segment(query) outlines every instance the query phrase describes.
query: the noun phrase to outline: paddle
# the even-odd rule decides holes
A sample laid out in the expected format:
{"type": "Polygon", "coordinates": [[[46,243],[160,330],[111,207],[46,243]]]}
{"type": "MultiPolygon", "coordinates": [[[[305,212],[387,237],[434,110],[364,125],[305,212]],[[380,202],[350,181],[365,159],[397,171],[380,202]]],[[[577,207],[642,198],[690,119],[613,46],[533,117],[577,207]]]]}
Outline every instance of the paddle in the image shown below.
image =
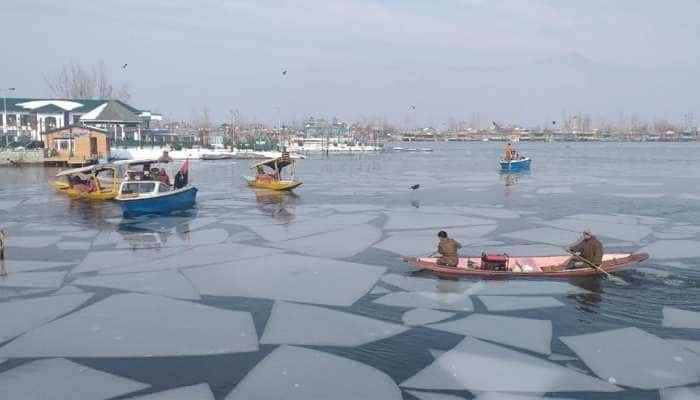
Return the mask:
{"type": "Polygon", "coordinates": [[[628,285],[628,283],[621,278],[616,276],[612,275],[600,267],[583,257],[574,253],[574,252],[570,251],[568,247],[560,246],[568,253],[595,269],[606,277],[610,281],[620,285],[628,285]]]}

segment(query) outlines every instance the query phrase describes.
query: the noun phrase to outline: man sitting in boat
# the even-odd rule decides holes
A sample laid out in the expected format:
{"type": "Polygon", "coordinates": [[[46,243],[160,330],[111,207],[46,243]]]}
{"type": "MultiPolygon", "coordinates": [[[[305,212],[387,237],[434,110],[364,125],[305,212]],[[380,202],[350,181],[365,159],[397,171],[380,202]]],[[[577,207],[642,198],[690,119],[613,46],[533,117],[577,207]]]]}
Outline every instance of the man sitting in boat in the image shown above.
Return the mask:
{"type": "Polygon", "coordinates": [[[514,159],[514,151],[512,147],[511,143],[507,143],[507,144],[505,147],[504,157],[505,161],[510,161],[514,159]]]}
{"type": "Polygon", "coordinates": [[[458,256],[458,250],[462,247],[460,243],[453,239],[449,238],[445,231],[440,231],[438,234],[439,240],[437,252],[440,256],[437,261],[438,264],[447,266],[452,267],[456,267],[459,261],[458,256]]]}
{"type": "Polygon", "coordinates": [[[262,166],[258,166],[256,169],[256,180],[261,181],[268,181],[272,180],[277,179],[275,175],[275,174],[266,174],[262,166]]]}
{"type": "Polygon", "coordinates": [[[589,267],[588,261],[589,262],[599,267],[601,265],[604,251],[603,244],[594,236],[590,230],[585,230],[583,233],[582,239],[576,244],[567,249],[572,255],[571,260],[565,269],[572,269],[585,267],[589,267]]]}

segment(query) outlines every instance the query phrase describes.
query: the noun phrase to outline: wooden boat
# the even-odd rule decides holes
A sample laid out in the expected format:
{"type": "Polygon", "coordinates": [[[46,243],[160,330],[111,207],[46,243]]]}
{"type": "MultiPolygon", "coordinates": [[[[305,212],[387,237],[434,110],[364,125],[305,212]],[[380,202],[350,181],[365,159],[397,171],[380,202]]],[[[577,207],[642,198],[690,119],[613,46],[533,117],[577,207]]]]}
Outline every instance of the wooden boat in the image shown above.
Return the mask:
{"type": "MultiPolygon", "coordinates": [[[[150,169],[150,163],[154,160],[149,160],[144,166],[144,171],[151,171],[151,176],[146,176],[143,172],[135,171],[127,171],[128,179],[121,183],[116,200],[122,209],[125,216],[148,214],[165,214],[192,207],[196,200],[197,188],[188,184],[189,160],[185,162],[175,178],[174,186],[170,186],[168,174],[155,176],[154,169],[150,169]]],[[[144,162],[134,162],[132,165],[144,162]]]]}
{"type": "MultiPolygon", "coordinates": [[[[438,275],[451,276],[498,277],[577,277],[592,276],[602,274],[598,270],[588,267],[572,269],[563,269],[571,260],[571,256],[518,256],[508,257],[507,264],[505,270],[500,271],[488,269],[481,269],[481,256],[474,257],[460,257],[457,267],[451,267],[437,264],[437,258],[430,257],[406,258],[404,261],[422,270],[430,271],[438,275]]],[[[649,258],[647,253],[618,253],[604,255],[601,268],[609,273],[633,267],[649,258]]]]}
{"type": "Polygon", "coordinates": [[[523,157],[516,160],[512,160],[508,161],[504,159],[499,160],[501,171],[514,171],[529,170],[531,162],[531,159],[528,157],[523,157]]]}
{"type": "Polygon", "coordinates": [[[249,187],[275,190],[290,190],[299,186],[303,183],[294,179],[295,171],[294,165],[296,161],[289,157],[288,153],[284,152],[281,157],[271,159],[255,164],[250,168],[256,170],[256,176],[243,176],[249,187]],[[283,174],[283,169],[288,166],[291,166],[291,173],[286,180],[283,174]],[[266,168],[272,172],[265,172],[266,168]]]}
{"type": "Polygon", "coordinates": [[[96,165],[62,171],[56,175],[56,179],[49,183],[60,193],[62,193],[72,198],[77,198],[100,201],[113,200],[118,194],[121,181],[118,177],[117,167],[111,163],[104,165],[96,165]]]}

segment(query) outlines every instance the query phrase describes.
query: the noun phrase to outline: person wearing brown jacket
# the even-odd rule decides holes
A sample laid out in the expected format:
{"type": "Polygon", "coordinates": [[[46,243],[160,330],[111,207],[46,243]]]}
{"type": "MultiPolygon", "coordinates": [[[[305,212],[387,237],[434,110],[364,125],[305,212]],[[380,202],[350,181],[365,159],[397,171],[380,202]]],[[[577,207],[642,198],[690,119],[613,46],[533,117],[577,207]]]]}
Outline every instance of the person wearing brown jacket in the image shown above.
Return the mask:
{"type": "Polygon", "coordinates": [[[446,231],[440,231],[438,234],[439,240],[437,252],[440,256],[437,261],[438,264],[452,267],[456,267],[459,261],[458,258],[458,250],[462,247],[460,243],[455,240],[448,237],[446,231]]]}
{"type": "Polygon", "coordinates": [[[584,230],[582,239],[576,244],[568,248],[568,252],[572,253],[572,259],[567,269],[579,268],[578,263],[583,262],[582,267],[588,267],[587,261],[597,266],[601,265],[604,252],[603,244],[592,234],[590,230],[584,230]]]}

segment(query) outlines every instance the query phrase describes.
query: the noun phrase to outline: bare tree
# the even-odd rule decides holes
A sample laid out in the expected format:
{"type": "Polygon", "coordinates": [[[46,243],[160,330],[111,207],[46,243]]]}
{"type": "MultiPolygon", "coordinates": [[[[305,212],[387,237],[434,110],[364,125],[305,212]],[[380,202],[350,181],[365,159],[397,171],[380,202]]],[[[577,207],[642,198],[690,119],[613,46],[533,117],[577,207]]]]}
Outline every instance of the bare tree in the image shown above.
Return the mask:
{"type": "Polygon", "coordinates": [[[128,87],[124,84],[117,88],[114,85],[111,74],[104,62],[101,61],[96,64],[87,66],[75,63],[71,63],[63,66],[60,71],[52,75],[48,75],[44,77],[45,82],[52,96],[74,99],[97,99],[120,100],[128,103],[131,96],[128,87]]]}

